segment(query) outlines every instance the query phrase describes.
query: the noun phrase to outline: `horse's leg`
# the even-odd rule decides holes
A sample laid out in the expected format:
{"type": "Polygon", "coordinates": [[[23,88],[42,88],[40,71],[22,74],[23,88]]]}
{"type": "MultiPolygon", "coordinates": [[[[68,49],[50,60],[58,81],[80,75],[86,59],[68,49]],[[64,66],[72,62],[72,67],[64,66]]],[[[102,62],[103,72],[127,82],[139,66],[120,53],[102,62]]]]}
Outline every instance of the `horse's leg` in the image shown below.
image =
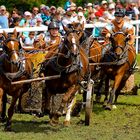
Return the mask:
{"type": "Polygon", "coordinates": [[[16,102],[19,96],[20,91],[17,92],[19,93],[14,94],[16,95],[12,97],[12,100],[10,106],[8,110],[8,117],[7,122],[5,128],[6,131],[11,131],[11,127],[12,117],[14,112],[14,108],[16,104],[16,102]]]}
{"type": "Polygon", "coordinates": [[[102,88],[103,83],[104,79],[101,79],[98,85],[97,89],[96,98],[95,96],[96,103],[100,103],[101,96],[102,88]]]}
{"type": "Polygon", "coordinates": [[[110,85],[109,87],[110,82],[109,84],[109,78],[106,78],[105,81],[105,97],[103,105],[103,107],[107,107],[106,106],[108,102],[109,89],[110,85]]]}
{"type": "Polygon", "coordinates": [[[22,94],[19,96],[17,108],[17,112],[22,113],[23,112],[21,103],[22,101],[22,94]]]}
{"type": "Polygon", "coordinates": [[[50,102],[52,94],[49,92],[49,91],[46,87],[43,89],[42,96],[42,111],[44,115],[50,114],[50,102]]]}
{"type": "Polygon", "coordinates": [[[125,73],[120,73],[122,74],[117,74],[115,77],[115,78],[112,90],[111,89],[109,100],[107,106],[106,105],[105,109],[110,110],[112,109],[113,102],[115,94],[116,94],[116,90],[117,90],[121,82],[122,78],[124,74],[125,73]]]}
{"type": "Polygon", "coordinates": [[[64,107],[65,107],[66,103],[68,103],[68,101],[71,101],[74,97],[74,96],[78,89],[78,86],[74,85],[71,87],[70,87],[66,93],[66,95],[65,93],[62,99],[62,101],[60,107],[57,112],[58,117],[59,116],[62,116],[64,107]]]}
{"type": "MultiPolygon", "coordinates": [[[[65,95],[63,96],[61,104],[58,110],[52,117],[50,121],[50,122],[52,125],[57,124],[58,124],[59,117],[63,115],[63,111],[66,105],[66,103],[71,102],[69,101],[73,101],[71,100],[76,96],[74,96],[76,92],[77,91],[79,86],[74,85],[70,87],[66,93],[67,94],[63,94],[65,95]]],[[[72,109],[70,109],[67,116],[69,116],[70,110],[72,109]]],[[[68,125],[68,122],[67,123],[68,125]]]]}
{"type": "Polygon", "coordinates": [[[7,117],[6,116],[6,109],[7,99],[7,95],[5,94],[3,94],[2,104],[2,108],[1,119],[2,122],[5,122],[7,117]]]}
{"type": "Polygon", "coordinates": [[[75,98],[73,98],[69,105],[68,104],[66,115],[64,122],[65,127],[66,126],[69,126],[70,124],[71,112],[73,105],[73,104],[75,100],[75,98]]]}
{"type": "Polygon", "coordinates": [[[0,88],[0,116],[1,114],[0,119],[2,117],[2,113],[3,109],[2,110],[3,102],[3,96],[4,92],[2,88],[0,88]]]}

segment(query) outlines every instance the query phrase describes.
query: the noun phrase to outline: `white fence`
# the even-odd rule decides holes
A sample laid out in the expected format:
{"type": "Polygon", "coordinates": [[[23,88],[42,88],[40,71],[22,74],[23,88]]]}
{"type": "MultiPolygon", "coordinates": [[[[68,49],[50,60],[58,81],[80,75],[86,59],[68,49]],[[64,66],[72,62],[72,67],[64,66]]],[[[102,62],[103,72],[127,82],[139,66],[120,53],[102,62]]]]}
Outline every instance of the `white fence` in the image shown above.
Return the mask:
{"type": "MultiPolygon", "coordinates": [[[[139,45],[139,38],[140,38],[139,34],[140,20],[136,20],[134,21],[130,21],[130,23],[132,23],[135,27],[135,34],[136,42],[135,43],[136,53],[138,53],[139,45]]],[[[17,32],[30,31],[47,31],[48,30],[47,26],[42,26],[44,27],[29,27],[23,28],[17,27],[17,29],[16,27],[17,32]]],[[[102,27],[104,27],[108,24],[106,23],[96,22],[98,23],[92,24],[86,24],[85,27],[86,28],[102,27]]],[[[13,30],[16,28],[6,28],[8,29],[0,29],[0,33],[3,33],[3,31],[10,33],[14,31],[13,30]]]]}

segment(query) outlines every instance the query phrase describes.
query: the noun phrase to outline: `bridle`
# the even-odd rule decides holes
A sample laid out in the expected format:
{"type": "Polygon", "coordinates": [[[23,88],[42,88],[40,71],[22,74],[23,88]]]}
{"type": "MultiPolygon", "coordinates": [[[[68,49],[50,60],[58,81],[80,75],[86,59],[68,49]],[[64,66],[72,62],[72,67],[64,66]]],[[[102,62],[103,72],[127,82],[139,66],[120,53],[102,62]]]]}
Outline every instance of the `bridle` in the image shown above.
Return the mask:
{"type": "MultiPolygon", "coordinates": [[[[59,47],[58,56],[62,56],[67,59],[71,59],[73,61],[71,61],[72,63],[65,67],[67,68],[71,66],[74,61],[76,61],[76,60],[79,56],[79,51],[80,47],[79,42],[79,37],[77,42],[77,39],[76,41],[75,35],[76,33],[78,38],[78,35],[79,31],[72,28],[68,31],[67,31],[65,35],[64,40],[59,47]],[[65,49],[65,52],[62,51],[62,49],[65,49]],[[71,35],[71,37],[69,40],[69,36],[71,35]]],[[[60,57],[57,57],[57,66],[58,64],[61,68],[61,64],[59,64],[58,59],[60,57]]]]}
{"type": "Polygon", "coordinates": [[[110,39],[112,44],[112,49],[114,53],[114,55],[117,57],[115,58],[122,59],[126,53],[128,49],[128,45],[127,41],[128,43],[128,38],[124,32],[117,32],[113,34],[112,34],[110,39]],[[124,45],[115,45],[114,40],[114,39],[118,34],[122,34],[125,38],[124,41],[124,45]],[[117,49],[120,48],[121,52],[118,56],[117,52],[116,54],[115,51],[117,49]]]}
{"type": "Polygon", "coordinates": [[[7,55],[7,60],[8,58],[9,63],[19,65],[20,61],[19,55],[19,51],[21,47],[21,46],[18,40],[13,38],[9,38],[4,41],[3,49],[6,55],[7,55]],[[14,42],[17,42],[18,44],[18,49],[15,50],[14,42]],[[9,42],[11,42],[11,46],[12,45],[10,49],[7,47],[7,46],[9,42]],[[16,60],[11,60],[12,55],[13,57],[14,55],[16,60]]]}

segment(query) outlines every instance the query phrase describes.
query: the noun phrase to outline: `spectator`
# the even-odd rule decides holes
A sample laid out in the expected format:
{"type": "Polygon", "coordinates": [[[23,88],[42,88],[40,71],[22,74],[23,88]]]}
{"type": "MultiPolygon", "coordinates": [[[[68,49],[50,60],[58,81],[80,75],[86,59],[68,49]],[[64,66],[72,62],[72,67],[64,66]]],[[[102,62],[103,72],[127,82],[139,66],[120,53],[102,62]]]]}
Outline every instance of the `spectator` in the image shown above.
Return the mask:
{"type": "Polygon", "coordinates": [[[53,18],[56,11],[57,10],[55,6],[51,6],[50,9],[50,13],[52,18],[53,18]]]}
{"type": "Polygon", "coordinates": [[[14,18],[18,17],[19,19],[19,11],[15,8],[14,7],[11,13],[11,17],[9,19],[9,26],[11,26],[12,25],[13,27],[13,18],[14,18]]]}
{"type": "Polygon", "coordinates": [[[83,12],[83,8],[80,6],[78,7],[77,8],[77,12],[83,12]]]}
{"type": "Polygon", "coordinates": [[[84,26],[85,28],[86,20],[84,16],[83,12],[78,12],[78,22],[81,24],[85,23],[84,24],[84,26]]]}
{"type": "Polygon", "coordinates": [[[97,17],[96,17],[94,12],[90,13],[90,14],[87,20],[87,23],[92,23],[93,24],[98,21],[97,17]]]}
{"type": "Polygon", "coordinates": [[[48,26],[51,21],[51,19],[50,8],[47,6],[46,6],[41,9],[43,12],[42,14],[41,12],[41,17],[43,21],[43,24],[48,26]]]}
{"type": "Polygon", "coordinates": [[[0,24],[1,28],[9,28],[9,23],[8,18],[6,14],[6,7],[3,5],[1,5],[0,8],[0,24]]]}
{"type": "MultiPolygon", "coordinates": [[[[25,11],[24,14],[24,16],[21,20],[19,24],[20,27],[30,27],[31,23],[32,14],[28,11],[25,11]]],[[[23,33],[22,31],[22,38],[25,39],[23,38],[28,37],[29,33],[28,31],[24,31],[23,33]]]]}
{"type": "Polygon", "coordinates": [[[43,21],[41,17],[38,17],[36,20],[36,25],[34,26],[43,27],[46,25],[42,24],[43,22],[43,21]]]}
{"type": "Polygon", "coordinates": [[[64,5],[64,10],[67,11],[68,7],[69,9],[72,2],[72,0],[67,0],[65,4],[64,5]]]}
{"type": "Polygon", "coordinates": [[[93,7],[92,3],[88,3],[86,6],[86,11],[84,13],[85,18],[88,19],[89,14],[92,13],[93,9],[92,5],[93,7]]]}
{"type": "Polygon", "coordinates": [[[114,3],[110,3],[112,4],[109,4],[108,9],[106,12],[105,10],[102,17],[99,17],[99,19],[101,22],[110,23],[111,21],[111,20],[115,19],[114,12],[115,14],[115,7],[114,3]]]}
{"type": "Polygon", "coordinates": [[[13,20],[12,24],[8,27],[12,28],[19,27],[20,19],[19,17],[14,17],[13,20]]]}
{"type": "Polygon", "coordinates": [[[120,0],[117,0],[116,3],[116,9],[123,9],[124,7],[120,0]]]}
{"type": "Polygon", "coordinates": [[[71,3],[70,8],[71,14],[72,12],[71,19],[71,20],[76,22],[77,20],[77,13],[76,12],[77,8],[75,3],[71,3]]]}
{"type": "Polygon", "coordinates": [[[19,13],[18,9],[14,8],[13,9],[11,13],[11,16],[12,18],[17,17],[19,17],[19,13]]]}
{"type": "Polygon", "coordinates": [[[32,32],[32,30],[29,34],[29,36],[25,38],[24,43],[25,47],[26,45],[28,49],[28,46],[32,46],[34,42],[35,38],[35,32],[32,32]]]}
{"type": "Polygon", "coordinates": [[[66,14],[65,12],[64,16],[62,20],[62,24],[65,26],[66,26],[72,22],[72,11],[69,10],[71,9],[67,9],[66,14]]]}
{"type": "Polygon", "coordinates": [[[34,6],[32,9],[32,15],[31,22],[31,26],[36,26],[37,18],[40,18],[41,16],[41,14],[39,12],[39,8],[34,6]]]}
{"type": "Polygon", "coordinates": [[[42,12],[43,14],[43,9],[46,5],[45,4],[41,4],[39,9],[41,14],[42,12]]]}
{"type": "Polygon", "coordinates": [[[108,13],[108,18],[111,20],[115,19],[114,12],[115,14],[115,5],[116,4],[113,3],[109,4],[108,9],[109,15],[108,13]]]}
{"type": "Polygon", "coordinates": [[[93,6],[93,11],[94,13],[98,11],[100,9],[100,5],[97,1],[93,6]]]}
{"type": "Polygon", "coordinates": [[[58,23],[59,27],[59,31],[63,37],[64,33],[62,22],[62,16],[61,11],[57,10],[55,14],[54,15],[53,22],[54,20],[57,24],[58,23]]]}
{"type": "Polygon", "coordinates": [[[102,17],[105,11],[107,11],[108,5],[107,1],[103,0],[101,3],[100,9],[96,12],[95,11],[95,16],[100,17],[102,17]]]}
{"type": "Polygon", "coordinates": [[[127,17],[131,20],[138,20],[139,16],[139,12],[137,8],[135,7],[135,3],[128,3],[128,5],[126,7],[126,12],[125,13],[127,17]]]}

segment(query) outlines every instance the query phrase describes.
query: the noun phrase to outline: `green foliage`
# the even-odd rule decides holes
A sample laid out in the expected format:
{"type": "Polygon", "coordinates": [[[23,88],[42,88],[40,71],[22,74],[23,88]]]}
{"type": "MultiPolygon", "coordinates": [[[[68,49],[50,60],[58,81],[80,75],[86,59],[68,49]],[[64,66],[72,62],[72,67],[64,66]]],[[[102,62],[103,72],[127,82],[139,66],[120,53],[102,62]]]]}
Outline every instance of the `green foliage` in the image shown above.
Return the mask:
{"type": "MultiPolygon", "coordinates": [[[[15,7],[21,11],[30,10],[31,10],[33,6],[38,6],[38,7],[42,4],[47,4],[45,5],[51,6],[53,5],[57,7],[59,6],[64,7],[64,5],[66,1],[67,0],[0,0],[0,5],[5,5],[10,12],[14,7],[15,7]]],[[[85,6],[85,4],[89,2],[93,3],[94,2],[98,0],[73,0],[73,3],[74,1],[77,5],[78,6],[85,6]]]]}

